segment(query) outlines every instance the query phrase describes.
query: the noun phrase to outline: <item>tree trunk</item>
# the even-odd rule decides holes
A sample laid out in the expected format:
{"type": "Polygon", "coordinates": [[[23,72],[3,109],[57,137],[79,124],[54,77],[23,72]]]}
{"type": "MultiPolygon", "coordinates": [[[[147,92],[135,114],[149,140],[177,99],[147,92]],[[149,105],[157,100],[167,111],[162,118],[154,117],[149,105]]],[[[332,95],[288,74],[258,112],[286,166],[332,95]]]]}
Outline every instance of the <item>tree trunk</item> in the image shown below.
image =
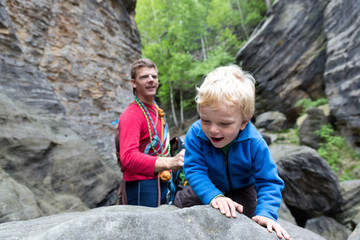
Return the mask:
{"type": "Polygon", "coordinates": [[[271,13],[272,9],[270,0],[265,0],[267,9],[268,9],[268,12],[271,13]]]}
{"type": "Polygon", "coordinates": [[[202,50],[203,54],[203,60],[205,63],[207,59],[206,52],[205,44],[204,39],[205,38],[201,37],[202,50]]]}
{"type": "Polygon", "coordinates": [[[175,109],[173,95],[173,90],[172,83],[173,82],[169,81],[170,99],[171,107],[173,118],[174,123],[176,127],[178,127],[178,123],[175,111],[175,109]]]}
{"type": "Polygon", "coordinates": [[[271,11],[271,4],[270,0],[265,0],[267,7],[268,11],[271,11]]]}
{"type": "Polygon", "coordinates": [[[151,0],[152,5],[153,15],[156,22],[156,15],[155,11],[154,4],[153,0],[151,0]]]}
{"type": "Polygon", "coordinates": [[[183,91],[181,86],[180,89],[180,120],[181,122],[180,125],[182,129],[184,126],[184,115],[183,100],[183,91]]]}
{"type": "Polygon", "coordinates": [[[244,25],[244,19],[242,10],[240,5],[239,0],[236,0],[236,2],[240,16],[241,24],[241,26],[245,35],[246,39],[250,38],[249,37],[246,27],[244,25]]]}

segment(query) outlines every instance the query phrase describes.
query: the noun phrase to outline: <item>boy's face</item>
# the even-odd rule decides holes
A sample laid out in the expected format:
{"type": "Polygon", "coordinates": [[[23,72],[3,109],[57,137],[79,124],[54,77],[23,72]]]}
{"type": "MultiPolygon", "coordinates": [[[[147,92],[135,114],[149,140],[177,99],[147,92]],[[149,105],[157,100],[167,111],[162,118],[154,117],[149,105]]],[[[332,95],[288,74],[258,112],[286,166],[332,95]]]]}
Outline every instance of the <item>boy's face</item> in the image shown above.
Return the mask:
{"type": "Polygon", "coordinates": [[[131,83],[133,87],[134,89],[135,87],[137,97],[142,101],[146,102],[150,101],[152,104],[152,101],[156,93],[158,86],[158,76],[157,72],[155,68],[142,67],[137,70],[136,79],[131,79],[131,83]]]}
{"type": "Polygon", "coordinates": [[[241,112],[233,107],[229,107],[222,103],[218,109],[214,109],[208,106],[200,106],[198,108],[201,121],[201,127],[203,131],[208,138],[215,147],[221,148],[232,142],[238,134],[240,130],[244,130],[249,121],[243,119],[241,112]]]}

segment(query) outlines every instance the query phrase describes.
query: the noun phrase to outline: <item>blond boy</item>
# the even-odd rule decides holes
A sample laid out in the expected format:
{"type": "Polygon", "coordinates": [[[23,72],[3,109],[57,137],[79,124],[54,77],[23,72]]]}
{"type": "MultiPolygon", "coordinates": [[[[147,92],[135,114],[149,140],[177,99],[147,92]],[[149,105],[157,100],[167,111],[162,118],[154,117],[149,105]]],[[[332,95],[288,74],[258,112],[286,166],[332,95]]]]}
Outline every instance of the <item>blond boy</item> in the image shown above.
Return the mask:
{"type": "Polygon", "coordinates": [[[196,97],[197,108],[200,119],[191,126],[185,138],[185,146],[186,150],[184,168],[186,178],[191,186],[177,193],[175,205],[183,207],[199,204],[209,204],[228,217],[236,217],[237,211],[251,218],[260,225],[267,227],[269,232],[275,231],[280,238],[290,239],[290,235],[277,223],[278,213],[282,198],[281,192],[284,186],[283,180],[279,177],[275,163],[262,136],[250,122],[255,110],[255,79],[236,65],[217,68],[207,75],[202,85],[197,89],[198,93],[196,97]]]}

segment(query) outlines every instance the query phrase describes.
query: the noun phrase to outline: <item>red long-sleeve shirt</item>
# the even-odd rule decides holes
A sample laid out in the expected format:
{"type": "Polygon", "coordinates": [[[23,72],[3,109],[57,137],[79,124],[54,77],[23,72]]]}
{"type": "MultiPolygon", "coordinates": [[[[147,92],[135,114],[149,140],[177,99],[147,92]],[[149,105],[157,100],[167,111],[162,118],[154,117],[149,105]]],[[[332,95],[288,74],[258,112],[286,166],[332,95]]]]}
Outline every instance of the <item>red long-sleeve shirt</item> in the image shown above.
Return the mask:
{"type": "MultiPolygon", "coordinates": [[[[157,177],[154,171],[155,162],[158,156],[156,154],[152,156],[144,153],[146,145],[150,142],[149,137],[149,129],[147,121],[141,109],[135,101],[129,105],[121,115],[119,121],[120,156],[123,172],[124,181],[128,181],[152,179],[157,177]]],[[[157,110],[154,105],[149,105],[144,103],[156,127],[159,138],[161,138],[161,121],[159,116],[157,119],[157,110]]],[[[149,122],[152,135],[153,137],[155,133],[149,118],[149,122]]],[[[149,154],[153,153],[153,149],[150,149],[149,154]]]]}

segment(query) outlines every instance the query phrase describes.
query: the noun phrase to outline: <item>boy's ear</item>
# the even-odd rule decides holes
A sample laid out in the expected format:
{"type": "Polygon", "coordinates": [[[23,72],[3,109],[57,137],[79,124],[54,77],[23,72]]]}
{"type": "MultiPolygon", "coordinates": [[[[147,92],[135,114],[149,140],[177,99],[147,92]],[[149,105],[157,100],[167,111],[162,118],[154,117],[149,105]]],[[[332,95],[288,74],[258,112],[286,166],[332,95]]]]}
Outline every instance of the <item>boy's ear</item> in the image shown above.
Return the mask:
{"type": "Polygon", "coordinates": [[[244,130],[247,125],[249,122],[249,120],[246,120],[245,122],[244,120],[241,126],[240,130],[244,130]]]}

